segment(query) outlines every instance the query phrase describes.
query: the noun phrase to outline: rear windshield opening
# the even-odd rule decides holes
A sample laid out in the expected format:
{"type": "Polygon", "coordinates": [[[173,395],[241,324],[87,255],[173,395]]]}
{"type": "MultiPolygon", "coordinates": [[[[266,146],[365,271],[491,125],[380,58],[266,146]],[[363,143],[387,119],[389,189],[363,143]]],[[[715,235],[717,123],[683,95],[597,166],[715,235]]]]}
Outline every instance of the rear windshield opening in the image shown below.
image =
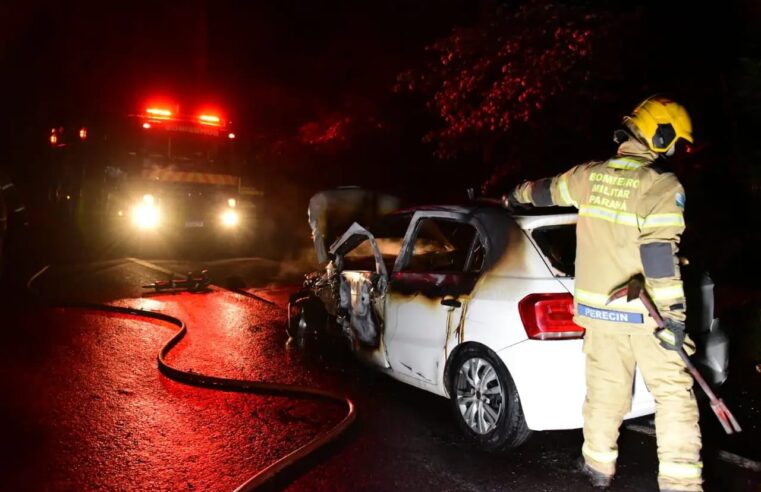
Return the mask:
{"type": "Polygon", "coordinates": [[[535,229],[532,233],[532,237],[546,258],[554,268],[560,272],[565,276],[571,277],[575,276],[576,238],[576,228],[575,224],[569,224],[565,225],[549,226],[535,229]]]}

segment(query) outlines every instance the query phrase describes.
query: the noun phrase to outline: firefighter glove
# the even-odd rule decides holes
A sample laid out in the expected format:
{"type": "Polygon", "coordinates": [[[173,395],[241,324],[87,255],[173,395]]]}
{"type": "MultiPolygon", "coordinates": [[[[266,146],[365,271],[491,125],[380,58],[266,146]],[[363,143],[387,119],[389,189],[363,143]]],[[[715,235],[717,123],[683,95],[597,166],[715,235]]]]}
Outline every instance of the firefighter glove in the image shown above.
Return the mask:
{"type": "Polygon", "coordinates": [[[517,208],[522,208],[524,205],[519,201],[517,197],[517,193],[518,187],[514,187],[508,194],[501,196],[502,205],[505,209],[513,211],[517,208]]]}
{"type": "Polygon", "coordinates": [[[502,205],[504,208],[509,209],[511,206],[510,198],[509,194],[505,195],[502,195],[501,199],[502,205]]]}
{"type": "Polygon", "coordinates": [[[655,332],[656,336],[660,341],[661,346],[669,350],[678,350],[682,348],[685,338],[685,325],[683,322],[674,320],[669,318],[664,318],[664,327],[655,332]]]}

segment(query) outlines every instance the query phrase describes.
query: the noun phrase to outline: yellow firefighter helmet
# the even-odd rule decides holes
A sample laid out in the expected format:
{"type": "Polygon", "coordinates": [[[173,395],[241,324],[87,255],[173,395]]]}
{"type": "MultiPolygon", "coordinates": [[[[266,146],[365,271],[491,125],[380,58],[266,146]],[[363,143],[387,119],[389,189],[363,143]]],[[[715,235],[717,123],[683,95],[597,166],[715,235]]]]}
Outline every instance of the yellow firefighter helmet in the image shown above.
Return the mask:
{"type": "Polygon", "coordinates": [[[634,110],[631,115],[624,118],[624,124],[636,133],[653,152],[665,154],[680,137],[690,143],[693,143],[691,118],[685,108],[677,102],[661,96],[653,96],[640,103],[634,110]]]}

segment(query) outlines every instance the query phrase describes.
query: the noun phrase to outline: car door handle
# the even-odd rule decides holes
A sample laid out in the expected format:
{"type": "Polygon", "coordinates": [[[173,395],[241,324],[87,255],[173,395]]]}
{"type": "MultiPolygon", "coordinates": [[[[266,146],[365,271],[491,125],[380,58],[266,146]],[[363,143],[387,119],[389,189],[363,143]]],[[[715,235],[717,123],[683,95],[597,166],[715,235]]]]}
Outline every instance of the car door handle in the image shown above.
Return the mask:
{"type": "Polygon", "coordinates": [[[454,308],[460,308],[462,305],[461,301],[460,301],[456,299],[447,298],[441,300],[441,305],[454,308]]]}

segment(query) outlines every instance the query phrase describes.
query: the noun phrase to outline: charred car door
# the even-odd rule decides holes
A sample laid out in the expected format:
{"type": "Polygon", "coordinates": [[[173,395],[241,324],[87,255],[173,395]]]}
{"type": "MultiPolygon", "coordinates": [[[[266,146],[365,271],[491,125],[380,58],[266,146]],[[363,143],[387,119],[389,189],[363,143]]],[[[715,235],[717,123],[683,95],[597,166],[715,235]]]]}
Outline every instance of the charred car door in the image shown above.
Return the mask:
{"type": "Polygon", "coordinates": [[[477,223],[465,214],[440,211],[419,211],[414,215],[400,255],[390,279],[386,309],[387,317],[386,340],[389,362],[394,373],[412,378],[422,385],[429,384],[438,385],[446,355],[447,340],[460,335],[469,297],[475,286],[484,263],[486,243],[477,223]]]}
{"type": "Polygon", "coordinates": [[[355,222],[330,248],[339,277],[339,299],[337,313],[337,319],[346,337],[350,340],[352,348],[361,358],[372,364],[385,368],[389,367],[383,338],[386,296],[388,283],[387,269],[374,235],[355,222]],[[346,255],[363,246],[369,250],[365,261],[347,265],[346,255]]]}

